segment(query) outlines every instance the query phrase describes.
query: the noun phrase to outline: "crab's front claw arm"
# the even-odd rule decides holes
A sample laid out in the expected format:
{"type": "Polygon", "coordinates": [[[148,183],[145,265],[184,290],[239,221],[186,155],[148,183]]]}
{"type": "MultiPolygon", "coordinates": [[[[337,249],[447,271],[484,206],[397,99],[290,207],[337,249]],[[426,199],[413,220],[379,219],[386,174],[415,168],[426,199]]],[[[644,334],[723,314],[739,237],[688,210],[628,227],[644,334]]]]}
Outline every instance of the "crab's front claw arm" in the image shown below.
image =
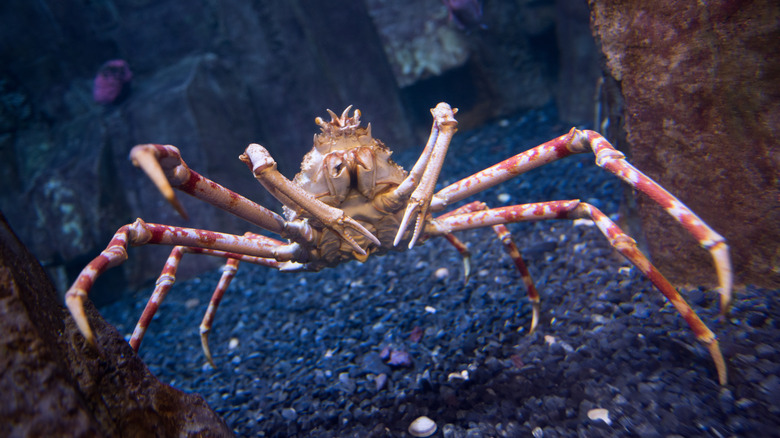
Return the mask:
{"type": "Polygon", "coordinates": [[[257,180],[275,197],[285,205],[291,208],[301,208],[317,219],[347,242],[348,242],[357,254],[363,256],[368,253],[359,245],[347,231],[348,228],[365,237],[377,247],[381,245],[377,237],[359,223],[344,213],[341,209],[330,206],[319,200],[285,177],[277,170],[277,166],[270,154],[264,147],[258,144],[250,144],[239,158],[248,165],[257,180]]]}
{"type": "Polygon", "coordinates": [[[417,219],[412,238],[409,243],[409,248],[412,248],[422,232],[431,202],[436,184],[450,143],[453,136],[457,131],[458,122],[453,118],[457,111],[445,103],[440,103],[431,110],[434,120],[430,138],[422,155],[408,176],[396,189],[395,194],[400,197],[406,196],[411,192],[408,204],[394,242],[396,246],[402,239],[412,218],[416,213],[417,219]]]}
{"type": "Polygon", "coordinates": [[[178,148],[170,145],[142,144],[131,148],[130,157],[133,164],[143,170],[154,183],[166,199],[184,219],[188,219],[188,215],[176,196],[171,184],[172,180],[176,186],[189,179],[190,170],[183,161],[178,148]]]}

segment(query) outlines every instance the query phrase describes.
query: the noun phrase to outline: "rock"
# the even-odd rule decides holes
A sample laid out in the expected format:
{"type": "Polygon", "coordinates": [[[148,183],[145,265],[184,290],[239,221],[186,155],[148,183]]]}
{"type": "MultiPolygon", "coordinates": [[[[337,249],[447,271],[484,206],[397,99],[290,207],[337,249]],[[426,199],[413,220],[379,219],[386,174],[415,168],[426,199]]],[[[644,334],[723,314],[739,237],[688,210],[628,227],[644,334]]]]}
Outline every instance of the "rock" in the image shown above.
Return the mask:
{"type": "Polygon", "coordinates": [[[58,300],[54,287],[37,261],[17,239],[2,215],[0,215],[0,349],[0,390],[6,399],[0,408],[0,435],[7,436],[233,436],[226,425],[206,404],[200,396],[181,392],[157,380],[112,326],[106,323],[91,304],[87,303],[87,312],[97,336],[98,350],[87,347],[67,311],[58,300]]]}
{"type": "Polygon", "coordinates": [[[386,2],[379,0],[366,0],[367,7],[379,34],[398,86],[405,87],[421,80],[439,75],[464,64],[470,55],[470,48],[466,36],[449,23],[447,9],[441,3],[433,1],[419,1],[415,2],[403,1],[386,2]]]}
{"type": "MultiPolygon", "coordinates": [[[[780,287],[780,274],[777,270],[777,242],[780,238],[780,211],[776,207],[780,190],[777,184],[780,162],[775,145],[780,132],[780,106],[778,102],[780,61],[776,54],[776,43],[780,28],[780,4],[769,0],[704,4],[679,1],[640,4],[608,0],[592,0],[590,4],[593,30],[606,59],[606,70],[614,89],[624,101],[623,113],[626,143],[617,145],[627,151],[634,165],[674,194],[728,241],[737,284],[751,283],[774,288],[780,287]]],[[[637,200],[641,222],[654,263],[670,280],[679,284],[714,285],[717,280],[710,255],[699,248],[697,242],[649,198],[640,195],[637,200]]],[[[611,125],[620,124],[618,119],[609,121],[611,125]]]]}
{"type": "Polygon", "coordinates": [[[592,121],[594,116],[593,111],[595,103],[594,98],[596,90],[596,85],[601,73],[596,46],[588,24],[589,16],[589,11],[585,2],[578,0],[555,0],[556,24],[555,28],[558,42],[560,69],[558,83],[554,90],[557,107],[561,121],[572,124],[579,124],[592,121]]]}

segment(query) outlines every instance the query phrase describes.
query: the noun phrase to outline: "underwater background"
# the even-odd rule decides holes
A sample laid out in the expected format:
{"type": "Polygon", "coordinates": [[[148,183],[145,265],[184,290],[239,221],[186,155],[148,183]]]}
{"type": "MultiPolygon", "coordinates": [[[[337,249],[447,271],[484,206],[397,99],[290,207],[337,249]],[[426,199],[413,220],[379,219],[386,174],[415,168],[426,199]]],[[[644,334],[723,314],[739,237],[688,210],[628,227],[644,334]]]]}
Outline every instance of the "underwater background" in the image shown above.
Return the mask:
{"type": "MultiPolygon", "coordinates": [[[[777,147],[780,119],[780,6],[768,0],[710,4],[673,1],[651,6],[604,0],[211,1],[195,0],[67,2],[9,0],[0,7],[0,211],[63,294],[80,270],[104,248],[117,228],[140,217],[147,221],[241,234],[259,229],[190,197],[181,197],[191,219],[183,221],[127,156],[138,143],[174,144],[192,169],[278,212],[281,208],[237,158],[251,141],[267,146],[284,176],[294,176],[318,129],[313,118],[354,105],[406,170],[417,160],[431,127],[430,109],[442,100],[458,108],[459,128],[445,162],[438,188],[567,132],[573,127],[599,130],[640,169],[678,197],[729,242],[736,285],[734,309],[726,320],[717,319],[717,277],[708,253],[648,197],[639,196],[584,154],[545,166],[474,197],[493,206],[577,198],[597,206],[626,229],[719,337],[730,372],[728,386],[719,387],[709,355],[658,291],[611,248],[595,227],[561,221],[515,224],[510,227],[542,296],[542,321],[538,332],[528,335],[530,311],[522,281],[490,229],[462,233],[472,252],[473,277],[465,284],[459,255],[442,241],[316,273],[288,274],[243,264],[220,307],[211,340],[217,367],[208,366],[200,350],[196,329],[219,275],[220,259],[186,256],[171,294],[152,323],[139,353],[156,376],[182,390],[201,394],[239,436],[404,436],[413,419],[425,414],[438,424],[437,436],[776,436],[780,424],[777,292],[780,287],[780,154],[777,147]],[[393,367],[380,357],[385,349],[408,353],[410,363],[393,367]],[[588,416],[597,409],[607,409],[610,421],[588,416]]],[[[148,246],[131,249],[128,261],[102,275],[90,297],[122,335],[131,333],[170,249],[148,246]]]]}

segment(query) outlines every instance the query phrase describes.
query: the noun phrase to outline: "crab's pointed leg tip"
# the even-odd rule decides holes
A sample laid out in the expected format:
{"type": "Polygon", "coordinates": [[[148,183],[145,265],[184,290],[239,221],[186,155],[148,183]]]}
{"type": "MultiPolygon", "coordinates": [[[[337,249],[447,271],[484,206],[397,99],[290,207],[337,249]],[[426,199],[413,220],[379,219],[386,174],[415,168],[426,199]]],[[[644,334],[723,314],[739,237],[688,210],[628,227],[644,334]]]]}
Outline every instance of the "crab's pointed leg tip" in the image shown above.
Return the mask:
{"type": "Polygon", "coordinates": [[[471,272],[470,262],[470,258],[469,256],[465,256],[464,258],[463,256],[464,279],[464,284],[467,284],[469,280],[471,272]]]}
{"type": "Polygon", "coordinates": [[[732,302],[730,295],[722,294],[720,296],[720,317],[724,320],[726,320],[728,316],[732,302]]]}
{"type": "Polygon", "coordinates": [[[725,386],[728,383],[727,370],[726,364],[721,351],[717,340],[713,340],[712,342],[707,345],[708,348],[715,364],[718,375],[719,382],[721,386],[725,386]]]}
{"type": "Polygon", "coordinates": [[[537,301],[532,301],[532,319],[530,328],[529,335],[534,333],[538,325],[540,317],[540,303],[537,301]]]}
{"type": "Polygon", "coordinates": [[[179,201],[178,198],[174,197],[171,201],[171,203],[176,211],[177,211],[184,220],[189,220],[189,217],[186,211],[179,201]]]}
{"type": "Polygon", "coordinates": [[[208,362],[212,368],[216,368],[209,346],[208,341],[208,331],[204,332],[201,332],[201,338],[202,350],[208,362]]]}
{"type": "Polygon", "coordinates": [[[83,302],[77,294],[72,296],[66,296],[66,304],[77,327],[80,333],[84,336],[86,343],[92,347],[96,347],[96,342],[94,334],[89,324],[83,304],[83,302]]]}

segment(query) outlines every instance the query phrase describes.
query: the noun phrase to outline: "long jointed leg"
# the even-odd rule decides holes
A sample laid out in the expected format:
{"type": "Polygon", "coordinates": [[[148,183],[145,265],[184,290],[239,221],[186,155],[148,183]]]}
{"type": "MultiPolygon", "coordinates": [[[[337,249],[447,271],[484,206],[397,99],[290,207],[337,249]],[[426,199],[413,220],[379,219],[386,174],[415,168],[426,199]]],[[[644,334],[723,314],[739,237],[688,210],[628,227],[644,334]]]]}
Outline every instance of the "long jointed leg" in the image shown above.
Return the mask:
{"type": "Polygon", "coordinates": [[[443,234],[455,231],[522,221],[533,221],[551,219],[572,219],[587,218],[592,219],[607,238],[612,246],[648,277],[675,307],[691,328],[698,340],[705,344],[709,351],[715,364],[721,385],[727,384],[727,373],[726,366],[715,335],[701,320],[675,289],[639,250],[634,240],[623,232],[618,226],[599,210],[591,205],[574,200],[568,201],[557,201],[511,206],[449,216],[434,220],[432,234],[443,234]]]}
{"type": "Polygon", "coordinates": [[[496,225],[492,227],[497,234],[503,245],[505,250],[512,260],[517,268],[526,287],[528,297],[532,307],[532,319],[529,333],[533,333],[538,325],[540,317],[540,297],[529,271],[516,245],[513,240],[509,231],[505,225],[496,225]]]}
{"type": "Polygon", "coordinates": [[[239,263],[239,260],[230,257],[222,269],[222,274],[218,284],[214,291],[210,300],[209,305],[199,328],[201,340],[202,349],[208,361],[212,367],[216,368],[210,350],[208,343],[208,335],[212,327],[216,312],[224,294],[237,271],[239,263]]]}
{"type": "Polygon", "coordinates": [[[614,148],[602,135],[593,131],[578,132],[581,148],[590,147],[596,155],[596,164],[614,174],[638,190],[648,195],[681,224],[700,244],[704,248],[710,252],[718,274],[720,286],[719,290],[721,299],[720,306],[721,315],[726,315],[731,304],[733,276],[728,247],[724,238],[711,228],[678,199],[650,178],[645,175],[625,160],[625,156],[614,148]]]}
{"type": "Polygon", "coordinates": [[[66,293],[65,298],[66,304],[76,323],[79,330],[90,344],[94,344],[94,337],[85,312],[83,303],[97,278],[109,268],[117,266],[128,259],[127,251],[128,241],[133,242],[138,240],[138,232],[135,228],[135,224],[129,224],[118,229],[106,249],[104,250],[83,269],[71,287],[66,293]]]}
{"type": "MultiPolygon", "coordinates": [[[[533,333],[538,325],[540,314],[540,297],[529,271],[508,229],[502,224],[497,224],[492,227],[502,244],[506,253],[510,256],[519,272],[526,287],[527,294],[532,307],[532,321],[529,333],[533,333]]],[[[441,219],[460,214],[489,210],[488,206],[483,202],[479,201],[474,201],[442,215],[436,218],[437,221],[441,219]]],[[[454,245],[463,256],[464,252],[464,264],[468,273],[469,269],[467,256],[471,256],[465,246],[450,233],[447,233],[443,236],[454,245]],[[455,239],[457,243],[451,240],[455,239]]]]}
{"type": "Polygon", "coordinates": [[[131,150],[130,157],[133,163],[142,169],[152,180],[164,196],[185,219],[187,215],[171,186],[233,214],[253,224],[283,236],[287,237],[284,217],[206,178],[189,168],[183,160],[178,149],[172,145],[145,144],[136,146],[131,150]]]}
{"type": "Polygon", "coordinates": [[[155,285],[155,288],[137,323],[129,341],[130,345],[137,353],[141,342],[151,321],[159,308],[160,305],[175,281],[177,269],[184,253],[190,252],[189,247],[181,246],[175,246],[171,252],[155,285]]]}
{"type": "Polygon", "coordinates": [[[281,262],[293,260],[298,256],[300,249],[299,244],[283,244],[272,239],[260,239],[253,237],[156,224],[148,224],[139,219],[132,224],[125,225],[117,231],[106,249],[85,267],[65,295],[65,301],[79,329],[89,344],[95,345],[94,334],[89,325],[84,309],[84,303],[96,279],[109,268],[119,265],[127,259],[127,246],[138,246],[146,244],[158,244],[204,248],[233,253],[240,259],[244,256],[249,256],[281,262]]]}
{"type": "Polygon", "coordinates": [[[580,131],[573,128],[569,133],[521,153],[450,185],[433,195],[430,205],[433,212],[444,210],[446,206],[540,166],[573,154],[593,152],[596,156],[596,164],[606,170],[622,179],[636,189],[648,195],[660,205],[699,241],[700,245],[711,253],[718,275],[721,300],[721,313],[725,315],[731,302],[732,274],[728,248],[723,237],[714,231],[679,200],[655,182],[628,163],[622,153],[618,151],[601,135],[593,131],[580,131]]]}
{"type": "MultiPolygon", "coordinates": [[[[226,258],[227,262],[222,268],[222,275],[213,293],[200,326],[200,333],[202,348],[205,355],[210,364],[214,365],[208,344],[208,335],[213,324],[217,309],[225,292],[237,271],[240,261],[281,269],[285,265],[277,260],[207,249],[181,246],[176,246],[172,251],[158,279],[154,290],[136,326],[129,342],[132,348],[137,352],[150,323],[163,300],[175,282],[177,269],[184,253],[207,255],[226,258]]],[[[271,242],[282,243],[261,235],[246,233],[244,237],[250,237],[271,242]]]]}

